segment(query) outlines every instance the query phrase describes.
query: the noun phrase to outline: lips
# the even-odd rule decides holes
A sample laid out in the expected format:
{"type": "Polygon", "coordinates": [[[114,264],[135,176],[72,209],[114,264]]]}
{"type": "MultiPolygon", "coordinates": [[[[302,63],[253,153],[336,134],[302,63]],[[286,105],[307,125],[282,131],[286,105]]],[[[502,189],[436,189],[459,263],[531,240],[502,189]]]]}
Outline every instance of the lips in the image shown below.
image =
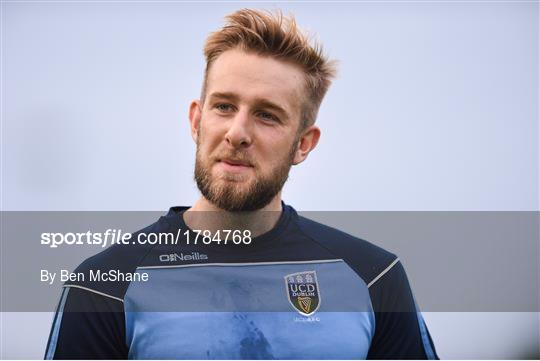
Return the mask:
{"type": "Polygon", "coordinates": [[[252,167],[250,166],[252,165],[247,162],[239,160],[225,158],[220,160],[222,162],[233,166],[237,166],[252,167]]]}

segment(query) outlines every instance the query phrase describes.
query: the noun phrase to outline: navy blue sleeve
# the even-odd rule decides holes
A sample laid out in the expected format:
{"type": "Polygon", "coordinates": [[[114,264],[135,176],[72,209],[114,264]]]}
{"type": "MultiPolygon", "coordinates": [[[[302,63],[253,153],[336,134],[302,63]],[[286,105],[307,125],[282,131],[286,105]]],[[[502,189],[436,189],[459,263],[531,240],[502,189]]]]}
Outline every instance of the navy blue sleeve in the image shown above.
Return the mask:
{"type": "Polygon", "coordinates": [[[61,299],[56,312],[46,349],[45,359],[128,359],[128,350],[125,339],[125,325],[122,301],[86,290],[74,287],[64,287],[61,299]]]}
{"type": "MultiPolygon", "coordinates": [[[[81,273],[85,276],[82,281],[67,281],[64,286],[60,302],[56,311],[46,350],[45,359],[127,359],[129,350],[126,344],[125,318],[123,298],[129,285],[129,281],[103,282],[91,281],[90,272],[95,271],[108,272],[112,270],[119,270],[125,273],[132,273],[148,252],[152,249],[152,245],[129,245],[116,244],[85,260],[75,269],[74,273],[81,273]]],[[[161,224],[155,223],[134,234],[133,238],[140,232],[158,232],[161,224]]]]}
{"type": "Polygon", "coordinates": [[[368,355],[368,359],[438,359],[434,346],[422,316],[417,308],[404,268],[397,259],[389,267],[386,272],[377,279],[373,280],[369,288],[376,319],[376,327],[368,355]]]}
{"type": "Polygon", "coordinates": [[[303,217],[299,217],[299,224],[302,230],[316,242],[320,244],[333,253],[336,257],[344,260],[362,279],[369,290],[372,305],[375,316],[375,329],[374,334],[367,357],[369,359],[438,359],[434,346],[422,316],[416,305],[406,273],[397,256],[365,240],[353,236],[331,227],[316,222],[303,217]]]}

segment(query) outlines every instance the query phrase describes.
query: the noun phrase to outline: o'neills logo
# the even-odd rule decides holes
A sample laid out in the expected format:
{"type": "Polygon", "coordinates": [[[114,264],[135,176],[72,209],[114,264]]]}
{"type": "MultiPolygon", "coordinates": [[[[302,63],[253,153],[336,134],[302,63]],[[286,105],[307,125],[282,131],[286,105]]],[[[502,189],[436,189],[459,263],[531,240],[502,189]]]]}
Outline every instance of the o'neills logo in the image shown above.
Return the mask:
{"type": "Polygon", "coordinates": [[[316,312],[320,305],[320,297],[319,288],[315,271],[307,271],[285,275],[285,282],[289,301],[296,310],[301,314],[305,316],[309,316],[316,312]]]}
{"type": "Polygon", "coordinates": [[[181,253],[163,254],[159,256],[159,260],[162,262],[189,261],[190,260],[207,260],[208,258],[207,254],[202,254],[198,252],[193,252],[189,254],[188,254],[181,253]]]}

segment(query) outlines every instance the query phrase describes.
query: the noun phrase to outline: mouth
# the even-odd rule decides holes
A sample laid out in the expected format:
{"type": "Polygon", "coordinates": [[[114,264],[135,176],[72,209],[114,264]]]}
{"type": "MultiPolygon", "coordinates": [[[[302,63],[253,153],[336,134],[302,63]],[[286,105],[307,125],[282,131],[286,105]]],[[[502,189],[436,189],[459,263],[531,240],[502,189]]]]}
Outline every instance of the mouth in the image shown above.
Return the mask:
{"type": "Polygon", "coordinates": [[[254,167],[249,163],[244,161],[224,158],[225,159],[219,159],[218,162],[222,167],[224,169],[228,171],[237,172],[245,171],[254,167]]]}
{"type": "Polygon", "coordinates": [[[226,158],[225,158],[218,160],[221,162],[227,163],[227,164],[235,166],[240,166],[251,167],[251,165],[247,162],[239,160],[232,159],[226,158]]]}

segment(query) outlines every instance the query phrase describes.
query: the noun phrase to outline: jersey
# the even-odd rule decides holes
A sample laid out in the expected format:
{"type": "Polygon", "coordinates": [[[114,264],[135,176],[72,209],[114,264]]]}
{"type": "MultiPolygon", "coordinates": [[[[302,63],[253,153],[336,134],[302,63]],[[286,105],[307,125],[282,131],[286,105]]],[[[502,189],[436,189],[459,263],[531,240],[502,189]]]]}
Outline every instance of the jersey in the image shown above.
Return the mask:
{"type": "MultiPolygon", "coordinates": [[[[252,239],[250,244],[207,245],[193,240],[176,244],[151,244],[113,245],[102,252],[84,261],[74,272],[88,275],[83,280],[69,281],[64,284],[47,345],[45,359],[363,359],[438,359],[435,348],[423,318],[416,305],[404,268],[396,255],[366,241],[301,216],[292,207],[282,203],[283,210],[273,230],[252,239]],[[90,277],[98,272],[112,271],[138,276],[146,275],[148,280],[95,281],[90,277]]],[[[183,221],[183,213],[188,207],[173,207],[155,223],[133,235],[192,232],[183,221]]]]}

